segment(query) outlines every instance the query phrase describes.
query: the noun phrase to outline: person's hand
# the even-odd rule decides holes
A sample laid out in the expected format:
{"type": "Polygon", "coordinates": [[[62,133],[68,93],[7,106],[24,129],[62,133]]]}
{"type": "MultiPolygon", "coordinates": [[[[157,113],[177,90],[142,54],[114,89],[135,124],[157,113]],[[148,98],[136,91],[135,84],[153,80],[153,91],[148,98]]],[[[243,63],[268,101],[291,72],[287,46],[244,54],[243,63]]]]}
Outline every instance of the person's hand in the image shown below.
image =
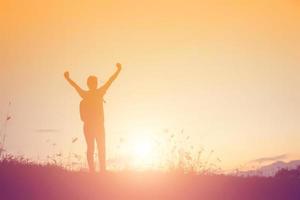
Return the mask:
{"type": "Polygon", "coordinates": [[[117,66],[118,70],[121,70],[122,66],[120,63],[116,63],[116,68],[117,66]]]}
{"type": "Polygon", "coordinates": [[[67,79],[69,79],[70,75],[69,77],[69,72],[67,70],[64,74],[64,77],[67,79]]]}

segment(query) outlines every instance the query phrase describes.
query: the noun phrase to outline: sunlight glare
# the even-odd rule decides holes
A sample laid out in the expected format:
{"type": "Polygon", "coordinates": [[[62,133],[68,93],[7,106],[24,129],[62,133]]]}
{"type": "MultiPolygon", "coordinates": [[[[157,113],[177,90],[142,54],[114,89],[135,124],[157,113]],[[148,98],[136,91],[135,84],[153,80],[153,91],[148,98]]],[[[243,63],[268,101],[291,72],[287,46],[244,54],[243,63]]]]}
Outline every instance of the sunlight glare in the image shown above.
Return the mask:
{"type": "Polygon", "coordinates": [[[155,159],[157,158],[157,154],[155,146],[155,141],[151,134],[147,132],[143,131],[139,131],[139,134],[135,134],[131,141],[129,148],[130,149],[129,154],[131,155],[132,159],[132,164],[134,164],[135,168],[143,169],[148,168],[155,164],[155,159]]]}

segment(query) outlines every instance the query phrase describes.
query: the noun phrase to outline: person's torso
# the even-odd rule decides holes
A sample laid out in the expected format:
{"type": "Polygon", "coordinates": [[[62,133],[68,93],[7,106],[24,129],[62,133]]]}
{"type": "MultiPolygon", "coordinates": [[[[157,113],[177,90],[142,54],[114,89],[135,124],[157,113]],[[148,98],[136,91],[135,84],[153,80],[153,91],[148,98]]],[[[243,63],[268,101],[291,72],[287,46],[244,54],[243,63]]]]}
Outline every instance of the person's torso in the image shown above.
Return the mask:
{"type": "Polygon", "coordinates": [[[87,91],[84,97],[80,103],[80,112],[81,120],[85,122],[102,121],[104,120],[103,103],[103,94],[101,91],[97,90],[95,91],[87,91]]]}

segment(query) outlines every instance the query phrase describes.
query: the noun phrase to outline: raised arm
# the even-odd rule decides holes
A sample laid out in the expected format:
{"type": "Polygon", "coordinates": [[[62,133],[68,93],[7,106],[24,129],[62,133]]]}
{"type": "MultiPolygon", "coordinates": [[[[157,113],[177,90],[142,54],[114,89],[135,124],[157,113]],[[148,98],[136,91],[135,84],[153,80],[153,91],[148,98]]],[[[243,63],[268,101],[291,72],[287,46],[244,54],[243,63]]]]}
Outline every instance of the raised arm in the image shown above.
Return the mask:
{"type": "Polygon", "coordinates": [[[120,72],[122,67],[120,63],[117,63],[116,65],[117,69],[116,71],[109,79],[101,88],[102,90],[103,88],[105,92],[110,86],[115,79],[116,79],[120,72]]]}
{"type": "Polygon", "coordinates": [[[82,98],[84,97],[84,90],[82,89],[70,78],[69,73],[67,70],[64,74],[65,79],[69,82],[72,87],[75,88],[75,89],[82,98]]]}

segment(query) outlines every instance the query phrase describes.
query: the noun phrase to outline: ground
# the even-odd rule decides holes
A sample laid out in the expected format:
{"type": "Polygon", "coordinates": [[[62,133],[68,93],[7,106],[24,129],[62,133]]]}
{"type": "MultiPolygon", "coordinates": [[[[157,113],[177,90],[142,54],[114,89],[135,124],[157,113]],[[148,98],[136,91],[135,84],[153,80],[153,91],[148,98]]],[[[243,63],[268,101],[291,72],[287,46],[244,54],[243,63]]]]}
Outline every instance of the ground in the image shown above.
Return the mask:
{"type": "Polygon", "coordinates": [[[171,172],[112,172],[91,174],[87,172],[69,171],[53,165],[40,165],[32,163],[15,161],[5,162],[0,162],[0,200],[33,200],[37,199],[42,200],[77,200],[75,199],[90,200],[96,199],[137,200],[147,199],[156,200],[202,199],[209,200],[292,200],[300,200],[300,179],[291,177],[287,178],[238,177],[221,175],[204,175],[186,174],[171,172]]]}

